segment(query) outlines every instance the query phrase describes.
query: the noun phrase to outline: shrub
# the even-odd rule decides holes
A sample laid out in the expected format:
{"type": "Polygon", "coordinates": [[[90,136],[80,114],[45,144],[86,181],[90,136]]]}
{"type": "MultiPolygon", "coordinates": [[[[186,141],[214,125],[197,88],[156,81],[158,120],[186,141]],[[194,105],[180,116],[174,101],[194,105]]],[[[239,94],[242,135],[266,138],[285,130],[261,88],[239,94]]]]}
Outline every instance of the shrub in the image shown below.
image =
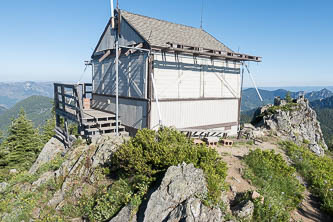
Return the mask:
{"type": "Polygon", "coordinates": [[[112,176],[119,178],[106,192],[102,192],[98,194],[91,200],[81,200],[84,210],[83,214],[87,216],[93,221],[99,220],[100,217],[106,220],[112,218],[118,211],[122,207],[129,203],[134,209],[138,208],[141,202],[148,190],[149,186],[163,176],[167,169],[171,166],[183,163],[193,163],[195,167],[203,169],[206,177],[208,188],[208,194],[204,201],[207,204],[211,206],[218,206],[220,202],[221,191],[225,188],[225,181],[227,168],[225,163],[221,159],[216,151],[203,145],[196,145],[183,134],[174,129],[168,128],[163,128],[156,132],[152,130],[144,129],[138,131],[135,138],[131,138],[128,142],[124,143],[112,156],[110,170],[112,176]],[[121,189],[121,194],[116,191],[121,189]]]}
{"type": "Polygon", "coordinates": [[[282,142],[281,145],[285,149],[287,154],[293,162],[297,170],[305,179],[310,186],[310,191],[315,195],[319,197],[322,203],[321,208],[330,214],[333,215],[333,175],[332,171],[333,167],[333,162],[332,158],[326,156],[320,157],[316,155],[306,148],[302,147],[290,142],[282,142]]]}
{"type": "Polygon", "coordinates": [[[275,154],[274,151],[264,151],[257,149],[251,152],[245,157],[245,161],[249,168],[245,172],[245,177],[251,180],[255,186],[259,188],[259,193],[264,196],[264,204],[259,201],[254,201],[255,206],[254,219],[258,221],[289,221],[289,213],[299,205],[303,198],[302,194],[304,190],[304,188],[295,177],[295,169],[292,167],[287,165],[280,154],[275,154]]]}

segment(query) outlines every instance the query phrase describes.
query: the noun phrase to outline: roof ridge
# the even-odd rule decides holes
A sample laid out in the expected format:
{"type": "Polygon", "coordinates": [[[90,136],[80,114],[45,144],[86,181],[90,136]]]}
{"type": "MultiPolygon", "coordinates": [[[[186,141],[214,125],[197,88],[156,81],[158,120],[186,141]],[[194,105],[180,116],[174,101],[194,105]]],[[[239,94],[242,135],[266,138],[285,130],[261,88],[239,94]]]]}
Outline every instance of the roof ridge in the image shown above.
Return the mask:
{"type": "Polygon", "coordinates": [[[204,29],[191,26],[183,24],[173,22],[165,20],[152,17],[148,16],[135,13],[131,12],[121,9],[119,10],[122,12],[123,12],[139,16],[151,19],[157,20],[163,22],[165,22],[177,25],[184,26],[186,27],[195,29],[204,31],[205,33],[206,31],[204,29]]]}

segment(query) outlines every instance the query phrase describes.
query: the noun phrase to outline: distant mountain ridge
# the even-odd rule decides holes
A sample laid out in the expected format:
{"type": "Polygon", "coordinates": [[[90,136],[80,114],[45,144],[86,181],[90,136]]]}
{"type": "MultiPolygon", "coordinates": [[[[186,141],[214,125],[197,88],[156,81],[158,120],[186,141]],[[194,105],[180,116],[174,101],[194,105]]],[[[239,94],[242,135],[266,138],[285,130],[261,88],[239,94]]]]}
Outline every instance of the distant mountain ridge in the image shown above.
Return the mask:
{"type": "MultiPolygon", "coordinates": [[[[280,89],[272,91],[267,90],[259,89],[259,91],[263,99],[262,103],[259,98],[255,89],[254,88],[250,88],[248,89],[243,90],[242,95],[242,99],[241,110],[244,111],[248,111],[267,104],[273,103],[275,97],[279,97],[283,98],[287,95],[288,91],[283,89],[280,89]]],[[[305,94],[305,98],[307,98],[310,102],[327,98],[333,96],[333,92],[325,88],[323,90],[310,92],[305,94]]],[[[304,94],[304,91],[301,91],[297,92],[290,92],[291,97],[295,98],[299,96],[300,95],[304,94]]]]}
{"type": "Polygon", "coordinates": [[[9,108],[13,106],[18,102],[24,99],[34,95],[39,95],[48,97],[52,98],[53,96],[53,83],[51,82],[40,82],[27,81],[23,82],[0,82],[0,93],[1,91],[0,100],[0,106],[5,106],[3,107],[9,108]]]}
{"type": "Polygon", "coordinates": [[[311,106],[314,108],[322,108],[320,109],[326,108],[333,109],[333,96],[327,98],[316,100],[311,102],[311,106]]]}
{"type": "Polygon", "coordinates": [[[12,119],[17,117],[21,108],[25,110],[27,118],[33,122],[36,127],[42,126],[45,122],[45,121],[51,117],[52,109],[53,105],[52,103],[52,99],[44,96],[31,96],[19,102],[9,109],[0,114],[0,130],[5,131],[7,130],[9,125],[10,125],[12,119]]]}
{"type": "Polygon", "coordinates": [[[8,109],[5,107],[0,105],[0,115],[6,111],[8,109]]]}

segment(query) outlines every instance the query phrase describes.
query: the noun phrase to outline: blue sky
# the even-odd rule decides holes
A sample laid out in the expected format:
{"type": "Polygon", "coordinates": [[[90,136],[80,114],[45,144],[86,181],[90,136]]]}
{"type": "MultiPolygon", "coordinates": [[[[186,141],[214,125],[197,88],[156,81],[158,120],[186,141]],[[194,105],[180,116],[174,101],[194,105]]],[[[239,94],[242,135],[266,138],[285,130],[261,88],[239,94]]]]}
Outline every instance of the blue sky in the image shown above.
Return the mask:
{"type": "MultiPolygon", "coordinates": [[[[250,68],[259,86],[322,86],[333,85],[333,1],[329,0],[222,0],[204,0],[203,28],[235,51],[262,56],[264,61],[259,64],[251,64],[250,68]]],[[[12,0],[0,2],[0,81],[58,81],[77,82],[82,74],[84,67],[83,61],[90,59],[91,54],[105,26],[110,15],[109,0],[12,0]]],[[[201,0],[140,0],[119,0],[120,8],[136,13],[196,27],[200,26],[201,0]]],[[[91,73],[89,69],[84,75],[84,80],[89,81],[91,73]]],[[[245,77],[245,85],[251,85],[248,76],[245,77]]]]}

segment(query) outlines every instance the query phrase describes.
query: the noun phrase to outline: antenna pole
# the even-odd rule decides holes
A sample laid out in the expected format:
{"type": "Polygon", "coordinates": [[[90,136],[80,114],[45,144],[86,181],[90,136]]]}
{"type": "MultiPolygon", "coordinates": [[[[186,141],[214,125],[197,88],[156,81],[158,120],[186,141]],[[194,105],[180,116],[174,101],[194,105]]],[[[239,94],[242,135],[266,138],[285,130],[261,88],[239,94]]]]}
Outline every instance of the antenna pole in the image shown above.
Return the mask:
{"type": "Polygon", "coordinates": [[[113,0],[110,0],[111,10],[111,28],[114,28],[115,27],[114,22],[114,9],[113,0]]]}
{"type": "Polygon", "coordinates": [[[203,12],[204,0],[202,0],[201,14],[200,28],[200,29],[204,28],[202,27],[203,19],[203,12]]]}
{"type": "Polygon", "coordinates": [[[111,18],[115,17],[114,16],[114,9],[113,0],[110,0],[111,10],[111,18]]]}

